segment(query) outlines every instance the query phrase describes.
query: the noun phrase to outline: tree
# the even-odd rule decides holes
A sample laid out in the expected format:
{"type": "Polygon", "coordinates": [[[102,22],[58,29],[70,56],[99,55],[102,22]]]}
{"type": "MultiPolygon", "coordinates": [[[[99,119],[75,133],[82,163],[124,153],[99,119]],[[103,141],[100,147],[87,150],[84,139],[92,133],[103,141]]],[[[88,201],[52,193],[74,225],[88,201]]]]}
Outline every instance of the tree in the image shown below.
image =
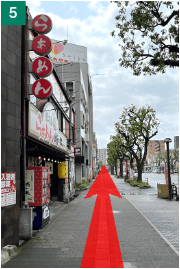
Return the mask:
{"type": "Polygon", "coordinates": [[[100,161],[98,163],[98,170],[100,171],[102,169],[103,163],[104,162],[100,161]]]}
{"type": "Polygon", "coordinates": [[[117,176],[117,153],[115,148],[115,144],[114,141],[111,141],[111,142],[107,144],[107,156],[108,154],[107,162],[109,166],[114,168],[115,165],[116,173],[117,176]]]}
{"type": "Polygon", "coordinates": [[[120,121],[115,124],[116,132],[123,136],[126,142],[124,146],[128,151],[132,153],[133,156],[136,160],[138,172],[138,181],[142,181],[142,173],[147,154],[148,141],[158,133],[158,127],[160,123],[156,116],[156,112],[148,105],[142,107],[138,109],[136,106],[131,105],[131,107],[125,108],[123,110],[122,116],[120,117],[120,121]]]}
{"type": "MultiPolygon", "coordinates": [[[[114,18],[117,20],[118,35],[120,38],[121,43],[119,45],[122,50],[122,55],[119,61],[121,66],[126,68],[130,67],[134,71],[134,75],[147,74],[155,74],[158,72],[165,73],[166,67],[173,68],[179,66],[179,10],[177,1],[135,1],[132,5],[132,1],[115,1],[120,9],[119,10],[119,15],[114,18]],[[130,17],[128,13],[130,9],[130,17]]],[[[115,37],[115,30],[110,34],[115,37]]]]}
{"type": "Polygon", "coordinates": [[[125,158],[125,157],[129,159],[130,159],[130,155],[127,150],[124,146],[125,141],[122,135],[118,134],[117,135],[112,137],[112,141],[113,141],[112,145],[114,146],[114,149],[116,153],[117,158],[119,159],[120,165],[120,176],[123,177],[123,162],[125,158]]]}
{"type": "Polygon", "coordinates": [[[174,171],[174,167],[178,162],[179,164],[179,149],[174,149],[170,150],[170,155],[169,156],[170,160],[170,164],[172,172],[174,171]]]}

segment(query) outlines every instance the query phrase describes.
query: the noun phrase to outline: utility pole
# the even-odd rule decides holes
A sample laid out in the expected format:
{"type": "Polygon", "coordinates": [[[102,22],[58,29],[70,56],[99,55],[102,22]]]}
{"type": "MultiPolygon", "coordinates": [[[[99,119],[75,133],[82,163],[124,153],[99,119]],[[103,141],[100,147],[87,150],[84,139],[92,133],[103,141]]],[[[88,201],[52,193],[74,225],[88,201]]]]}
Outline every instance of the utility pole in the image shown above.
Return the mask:
{"type": "Polygon", "coordinates": [[[169,138],[165,138],[167,139],[164,139],[164,143],[166,143],[167,149],[167,159],[168,173],[168,178],[169,192],[169,200],[173,199],[172,198],[172,192],[171,194],[172,190],[171,192],[172,187],[171,189],[171,184],[170,169],[169,154],[169,143],[173,141],[169,138]]]}

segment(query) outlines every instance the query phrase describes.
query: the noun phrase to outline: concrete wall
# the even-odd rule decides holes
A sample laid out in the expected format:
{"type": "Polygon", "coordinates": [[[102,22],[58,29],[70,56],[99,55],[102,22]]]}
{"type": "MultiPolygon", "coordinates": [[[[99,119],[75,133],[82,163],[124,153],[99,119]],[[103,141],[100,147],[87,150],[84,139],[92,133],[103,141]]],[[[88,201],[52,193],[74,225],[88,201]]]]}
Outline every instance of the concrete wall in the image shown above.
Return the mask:
{"type": "Polygon", "coordinates": [[[19,242],[19,218],[20,196],[20,140],[21,118],[21,26],[8,26],[2,25],[1,28],[1,173],[16,172],[16,205],[7,206],[1,208],[1,247],[9,244],[18,246],[19,242]]]}

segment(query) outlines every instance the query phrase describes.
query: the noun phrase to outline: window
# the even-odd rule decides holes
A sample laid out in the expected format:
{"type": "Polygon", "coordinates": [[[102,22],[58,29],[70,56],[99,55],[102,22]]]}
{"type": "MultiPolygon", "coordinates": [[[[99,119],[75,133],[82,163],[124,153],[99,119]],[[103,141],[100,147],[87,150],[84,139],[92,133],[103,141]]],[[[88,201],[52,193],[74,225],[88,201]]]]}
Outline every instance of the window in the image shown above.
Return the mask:
{"type": "Polygon", "coordinates": [[[61,111],[56,112],[58,113],[58,126],[60,131],[62,131],[62,120],[61,111]]]}
{"type": "MultiPolygon", "coordinates": [[[[36,98],[33,94],[31,95],[30,96],[30,102],[33,103],[36,107],[37,103],[36,101],[38,100],[36,98]]],[[[33,75],[31,73],[30,75],[30,84],[32,84],[36,81],[33,75]]]]}

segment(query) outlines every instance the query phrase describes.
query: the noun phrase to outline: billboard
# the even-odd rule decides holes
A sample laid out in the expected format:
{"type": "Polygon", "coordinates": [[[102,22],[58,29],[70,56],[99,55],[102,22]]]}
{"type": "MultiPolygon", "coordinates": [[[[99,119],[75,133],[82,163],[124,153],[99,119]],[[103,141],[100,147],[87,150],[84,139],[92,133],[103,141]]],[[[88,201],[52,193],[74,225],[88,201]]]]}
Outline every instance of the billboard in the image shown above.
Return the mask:
{"type": "Polygon", "coordinates": [[[53,48],[49,55],[49,56],[53,63],[63,63],[72,62],[87,63],[87,48],[83,46],[73,45],[75,44],[66,43],[64,46],[63,42],[59,42],[55,40],[52,40],[53,46],[53,48]]]}
{"type": "Polygon", "coordinates": [[[11,205],[16,204],[16,173],[1,173],[1,207],[7,206],[11,205]]]}
{"type": "Polygon", "coordinates": [[[29,118],[28,135],[56,149],[63,150],[67,152],[67,137],[59,130],[57,117],[56,112],[53,105],[49,102],[48,101],[44,107],[42,114],[36,107],[35,107],[31,104],[29,104],[29,118]]]}

